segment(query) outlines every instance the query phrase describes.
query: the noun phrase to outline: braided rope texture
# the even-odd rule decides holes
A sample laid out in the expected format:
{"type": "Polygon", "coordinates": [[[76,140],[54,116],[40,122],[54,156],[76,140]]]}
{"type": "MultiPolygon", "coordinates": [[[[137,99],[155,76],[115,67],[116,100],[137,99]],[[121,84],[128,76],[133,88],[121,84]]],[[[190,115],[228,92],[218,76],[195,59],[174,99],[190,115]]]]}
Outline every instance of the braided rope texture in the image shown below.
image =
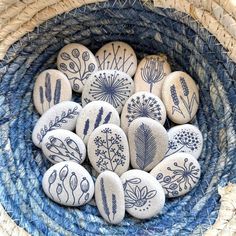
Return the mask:
{"type": "Polygon", "coordinates": [[[28,34],[11,46],[0,66],[0,195],[0,201],[6,211],[17,224],[33,236],[44,235],[56,236],[65,235],[141,235],[202,235],[216,220],[220,206],[217,190],[218,185],[224,186],[228,182],[236,183],[236,118],[235,114],[236,108],[236,64],[229,59],[227,53],[217,40],[206,30],[189,16],[183,13],[170,9],[155,8],[135,0],[127,1],[111,1],[87,5],[55,17],[39,26],[34,32],[28,34]],[[189,194],[180,198],[168,200],[161,214],[147,221],[139,221],[127,215],[124,221],[118,226],[108,225],[100,216],[95,206],[87,205],[76,209],[63,207],[49,200],[42,191],[41,182],[43,174],[50,165],[43,157],[40,150],[33,145],[31,138],[33,128],[39,117],[33,106],[32,93],[35,79],[40,72],[49,68],[55,68],[56,57],[60,49],[65,45],[72,42],[77,42],[88,46],[94,52],[105,43],[114,40],[120,40],[125,41],[133,47],[140,58],[147,54],[164,53],[169,57],[173,70],[183,70],[190,74],[199,85],[201,102],[199,111],[194,122],[202,131],[204,139],[204,146],[202,154],[199,160],[202,167],[202,173],[200,182],[189,194]]]}

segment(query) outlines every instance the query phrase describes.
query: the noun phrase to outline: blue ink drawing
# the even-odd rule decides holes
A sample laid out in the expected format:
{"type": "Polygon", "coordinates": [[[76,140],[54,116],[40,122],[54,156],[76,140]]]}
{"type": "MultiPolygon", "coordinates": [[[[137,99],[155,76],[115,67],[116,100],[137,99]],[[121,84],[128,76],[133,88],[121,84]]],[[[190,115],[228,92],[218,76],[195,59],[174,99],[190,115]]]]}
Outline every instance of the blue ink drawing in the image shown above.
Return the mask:
{"type": "Polygon", "coordinates": [[[143,123],[136,129],[134,136],[134,139],[136,155],[136,162],[140,169],[143,170],[152,162],[156,154],[157,150],[157,146],[155,137],[153,135],[151,130],[149,126],[143,123]]]}
{"type": "Polygon", "coordinates": [[[72,172],[69,180],[69,183],[72,194],[73,199],[73,203],[72,203],[74,206],[75,202],[75,197],[74,192],[78,185],[78,179],[75,173],[76,172],[72,172]]]}
{"type": "Polygon", "coordinates": [[[113,219],[114,221],[115,215],[117,212],[117,204],[116,195],[114,194],[112,194],[112,207],[113,219]]]}
{"type": "Polygon", "coordinates": [[[102,202],[104,211],[108,218],[109,222],[111,222],[110,215],[110,210],[108,205],[107,196],[105,190],[104,180],[105,179],[101,178],[100,183],[100,189],[102,198],[102,202]]]}
{"type": "Polygon", "coordinates": [[[100,125],[102,118],[104,110],[102,106],[101,108],[100,108],[95,121],[94,125],[94,129],[95,129],[100,125]]]}
{"type": "Polygon", "coordinates": [[[175,112],[176,112],[180,113],[185,119],[185,116],[180,108],[179,103],[180,105],[180,103],[177,93],[175,85],[172,85],[170,88],[171,97],[174,104],[174,106],[172,106],[172,114],[173,116],[175,112]]]}
{"type": "Polygon", "coordinates": [[[49,186],[48,191],[52,199],[54,199],[54,198],[51,192],[51,187],[54,182],[55,182],[57,176],[57,172],[58,171],[54,170],[53,171],[50,175],[48,179],[48,182],[49,186]]]}
{"type": "Polygon", "coordinates": [[[62,184],[62,189],[63,191],[63,188],[66,193],[67,199],[66,197],[66,202],[68,202],[69,198],[69,194],[65,186],[65,183],[64,183],[67,176],[69,172],[68,165],[65,165],[59,172],[59,179],[61,180],[62,184]]]}
{"type": "Polygon", "coordinates": [[[82,193],[81,194],[78,200],[78,204],[80,205],[85,203],[85,201],[86,203],[89,197],[89,193],[88,192],[90,188],[90,184],[86,177],[83,177],[81,182],[80,183],[80,188],[82,193]],[[84,195],[85,195],[83,203],[81,201],[84,195]]]}

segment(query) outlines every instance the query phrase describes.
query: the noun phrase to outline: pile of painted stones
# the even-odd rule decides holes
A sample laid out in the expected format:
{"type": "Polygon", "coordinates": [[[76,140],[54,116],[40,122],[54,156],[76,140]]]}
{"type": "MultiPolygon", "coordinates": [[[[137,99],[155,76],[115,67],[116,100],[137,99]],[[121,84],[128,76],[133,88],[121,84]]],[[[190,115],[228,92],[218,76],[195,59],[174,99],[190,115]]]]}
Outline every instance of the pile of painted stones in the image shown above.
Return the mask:
{"type": "Polygon", "coordinates": [[[193,79],[187,73],[180,71],[172,72],[164,54],[150,55],[143,58],[137,66],[137,59],[134,51],[127,43],[115,41],[104,45],[94,56],[90,50],[81,44],[67,44],[59,53],[57,60],[57,66],[58,70],[50,69],[43,71],[36,80],[33,95],[34,104],[36,109],[41,115],[33,131],[32,138],[35,145],[41,149],[45,157],[53,164],[46,172],[43,177],[42,184],[45,194],[52,200],[62,205],[78,207],[95,200],[98,209],[102,217],[109,223],[117,224],[123,220],[126,211],[131,215],[139,219],[151,218],[161,212],[166,198],[178,197],[190,191],[197,183],[200,177],[200,166],[197,160],[202,150],[203,142],[202,134],[196,126],[186,123],[193,120],[198,108],[199,100],[198,88],[193,79]],[[168,115],[168,120],[178,124],[167,131],[163,126],[168,115]],[[72,101],[72,89],[81,99],[81,104],[72,101]],[[88,163],[93,171],[88,171],[83,163],[88,163]]]}

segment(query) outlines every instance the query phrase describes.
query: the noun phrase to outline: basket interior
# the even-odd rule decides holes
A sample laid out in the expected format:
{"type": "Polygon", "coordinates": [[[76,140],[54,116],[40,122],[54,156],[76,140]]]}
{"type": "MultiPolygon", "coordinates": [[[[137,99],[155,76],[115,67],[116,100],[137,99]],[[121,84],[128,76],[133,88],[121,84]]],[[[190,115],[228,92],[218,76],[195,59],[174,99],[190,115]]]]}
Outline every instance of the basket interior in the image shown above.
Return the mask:
{"type": "MultiPolygon", "coordinates": [[[[236,67],[218,41],[207,31],[190,17],[184,14],[171,9],[154,8],[143,4],[138,1],[127,1],[123,3],[115,0],[104,3],[88,5],[58,16],[44,23],[33,32],[29,33],[11,47],[0,65],[0,154],[0,201],[6,210],[19,226],[24,228],[33,235],[87,235],[91,234],[124,235],[178,235],[201,234],[214,222],[218,214],[219,204],[219,196],[217,192],[217,186],[236,181],[235,160],[236,151],[235,138],[236,121],[234,113],[236,106],[236,88],[235,84],[236,72],[236,67]],[[42,71],[49,68],[56,68],[55,62],[59,50],[65,45],[72,42],[82,43],[87,46],[95,53],[97,49],[106,43],[114,40],[120,40],[129,43],[136,51],[139,59],[148,54],[164,53],[168,56],[172,70],[183,70],[190,74],[198,83],[200,90],[200,107],[196,118],[193,122],[202,131],[204,139],[204,146],[202,154],[199,160],[202,167],[202,172],[199,184],[186,196],[174,199],[168,200],[161,214],[149,220],[143,221],[135,220],[127,214],[124,221],[118,226],[111,226],[102,220],[95,206],[88,205],[78,208],[65,208],[49,200],[42,191],[41,182],[43,174],[50,165],[43,157],[40,150],[33,145],[31,138],[33,128],[39,117],[33,105],[32,92],[36,76],[42,71]]],[[[79,94],[74,94],[74,101],[80,101],[79,94]]]]}

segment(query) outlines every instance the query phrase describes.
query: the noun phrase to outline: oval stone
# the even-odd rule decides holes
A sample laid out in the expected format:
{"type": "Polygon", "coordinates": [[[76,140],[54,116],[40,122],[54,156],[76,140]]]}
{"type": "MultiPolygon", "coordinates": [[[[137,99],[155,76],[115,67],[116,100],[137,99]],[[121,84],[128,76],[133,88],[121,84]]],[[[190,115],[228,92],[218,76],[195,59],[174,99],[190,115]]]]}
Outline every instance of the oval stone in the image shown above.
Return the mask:
{"type": "Polygon", "coordinates": [[[170,198],[177,197],[183,195],[187,193],[198,183],[200,176],[200,166],[198,162],[195,157],[190,154],[186,153],[176,153],[167,157],[152,170],[150,174],[154,176],[162,186],[165,192],[166,197],[170,198]]]}
{"type": "Polygon", "coordinates": [[[113,172],[109,171],[104,171],[104,172],[100,174],[96,180],[95,187],[95,194],[96,204],[101,215],[106,221],[112,224],[119,224],[123,219],[125,215],[125,207],[124,192],[122,183],[118,175],[113,172]]]}
{"type": "Polygon", "coordinates": [[[84,106],[90,102],[99,100],[107,102],[114,106],[119,113],[120,113],[127,99],[133,94],[134,90],[134,83],[131,77],[127,74],[123,72],[115,70],[103,70],[92,74],[84,87],[82,95],[82,105],[84,106]]]}
{"type": "Polygon", "coordinates": [[[135,92],[144,91],[150,92],[159,97],[161,97],[161,91],[163,82],[167,75],[171,73],[171,69],[169,63],[168,64],[166,55],[162,54],[157,54],[159,55],[151,55],[147,56],[141,60],[137,68],[134,79],[135,85],[135,92]]]}
{"type": "Polygon", "coordinates": [[[89,138],[87,148],[88,146],[88,156],[91,164],[96,171],[100,173],[106,170],[112,171],[120,175],[128,170],[130,161],[129,152],[129,148],[127,139],[125,134],[121,128],[116,125],[112,124],[104,124],[95,129],[91,134],[89,138]]]}
{"type": "Polygon", "coordinates": [[[118,41],[114,41],[106,44],[98,50],[96,54],[95,55],[97,59],[98,63],[98,66],[99,70],[118,70],[124,72],[132,77],[134,75],[137,68],[137,58],[135,53],[131,46],[130,46],[126,43],[118,41]]]}
{"type": "Polygon", "coordinates": [[[34,86],[33,95],[33,99],[36,110],[41,114],[42,114],[46,111],[51,107],[63,101],[67,101],[71,100],[72,96],[72,91],[70,83],[67,77],[63,73],[58,70],[53,69],[49,69],[40,73],[37,78],[34,86]]]}
{"type": "Polygon", "coordinates": [[[49,168],[45,173],[42,180],[42,186],[45,193],[50,199],[62,205],[69,206],[80,206],[85,204],[89,202],[92,198],[94,194],[94,184],[92,179],[90,175],[84,167],[77,163],[73,161],[65,161],[56,164],[49,168]]]}
{"type": "Polygon", "coordinates": [[[115,108],[110,104],[106,102],[102,101],[93,101],[85,106],[81,111],[76,124],[76,132],[79,137],[81,137],[85,144],[87,144],[88,140],[89,137],[93,130],[97,128],[99,126],[103,124],[112,123],[117,125],[120,126],[120,120],[119,115],[115,108]]]}
{"type": "Polygon", "coordinates": [[[147,219],[152,217],[156,215],[161,211],[164,206],[165,200],[165,196],[164,191],[160,184],[153,176],[146,172],[141,170],[134,170],[134,169],[126,172],[121,176],[121,180],[123,184],[124,191],[125,197],[125,207],[127,212],[134,217],[140,219],[147,219]]]}
{"type": "Polygon", "coordinates": [[[42,141],[44,137],[47,133],[48,132],[52,130],[59,129],[73,130],[75,129],[76,121],[80,111],[82,108],[79,104],[71,101],[64,101],[52,107],[48,110],[40,117],[35,126],[32,133],[32,138],[33,142],[37,147],[41,147],[42,145],[42,141]]]}
{"type": "Polygon", "coordinates": [[[163,84],[162,89],[162,99],[164,104],[165,104],[168,117],[174,122],[178,124],[184,124],[192,120],[196,114],[198,109],[199,101],[199,93],[198,88],[196,84],[192,78],[186,73],[181,71],[176,71],[169,74],[166,78],[163,84]]]}
{"type": "Polygon", "coordinates": [[[160,122],[162,125],[165,123],[166,117],[166,110],[164,105],[160,98],[148,92],[140,92],[133,94],[126,102],[123,108],[121,116],[121,126],[122,128],[125,132],[127,134],[130,123],[134,120],[140,117],[147,117],[155,120],[160,122]]]}
{"type": "Polygon", "coordinates": [[[168,144],[168,135],[166,129],[158,122],[150,118],[142,117],[143,118],[138,118],[133,121],[130,125],[128,131],[128,135],[130,151],[131,159],[131,164],[133,168],[148,171],[155,167],[164,157],[167,150],[168,144]]]}
{"type": "Polygon", "coordinates": [[[97,62],[95,57],[91,51],[86,47],[81,44],[73,43],[72,43],[63,47],[60,51],[57,58],[57,65],[58,69],[64,73],[68,78],[70,82],[72,89],[76,92],[82,92],[84,85],[89,77],[92,73],[98,70],[97,62]]]}
{"type": "Polygon", "coordinates": [[[53,130],[48,132],[43,139],[42,144],[42,149],[43,153],[48,160],[54,164],[63,161],[69,161],[69,160],[77,162],[79,164],[81,164],[84,160],[86,156],[86,149],[85,145],[80,137],[74,133],[70,131],[62,129],[56,129],[58,130],[53,130]]]}
{"type": "Polygon", "coordinates": [[[181,152],[188,153],[192,155],[197,159],[198,159],[202,151],[203,145],[203,137],[201,132],[196,126],[189,124],[185,124],[183,125],[179,125],[172,128],[168,131],[168,135],[169,139],[167,153],[166,151],[165,157],[169,156],[175,153],[181,152]]]}

